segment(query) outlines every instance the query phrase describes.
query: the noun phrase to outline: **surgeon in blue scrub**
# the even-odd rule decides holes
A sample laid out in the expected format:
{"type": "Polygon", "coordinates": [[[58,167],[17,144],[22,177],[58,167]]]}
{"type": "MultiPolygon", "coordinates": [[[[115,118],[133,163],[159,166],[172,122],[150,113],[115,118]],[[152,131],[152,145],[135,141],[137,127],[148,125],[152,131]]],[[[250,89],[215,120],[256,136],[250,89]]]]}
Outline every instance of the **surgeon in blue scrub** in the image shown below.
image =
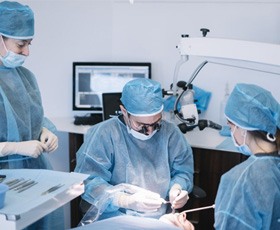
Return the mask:
{"type": "Polygon", "coordinates": [[[247,160],[238,165],[222,176],[215,203],[215,229],[220,230],[236,229],[249,230],[273,230],[280,229],[280,155],[279,151],[280,147],[280,106],[270,92],[256,85],[240,83],[236,85],[228,100],[225,110],[225,114],[230,127],[233,141],[241,153],[250,157],[247,160]]]}
{"type": "Polygon", "coordinates": [[[123,115],[102,122],[92,127],[86,135],[84,143],[77,153],[77,161],[76,172],[91,174],[85,182],[85,192],[81,198],[91,205],[89,210],[95,210],[92,217],[93,221],[120,215],[144,216],[145,217],[158,218],[166,213],[167,205],[165,201],[169,201],[174,209],[181,208],[186,204],[193,186],[193,157],[191,148],[177,126],[162,119],[163,101],[161,85],[157,82],[149,79],[139,78],[128,82],[123,89],[120,108],[123,115]]]}
{"type": "MultiPolygon", "coordinates": [[[[4,1],[0,3],[0,169],[19,169],[23,168],[32,169],[51,169],[51,165],[45,157],[43,153],[53,152],[58,147],[58,138],[54,133],[55,127],[48,119],[44,118],[44,114],[42,105],[40,92],[34,75],[27,69],[22,66],[25,60],[29,55],[29,47],[34,35],[34,16],[32,11],[29,7],[16,2],[4,1]]],[[[27,228],[30,229],[64,229],[63,213],[60,209],[44,218],[27,228]]]]}

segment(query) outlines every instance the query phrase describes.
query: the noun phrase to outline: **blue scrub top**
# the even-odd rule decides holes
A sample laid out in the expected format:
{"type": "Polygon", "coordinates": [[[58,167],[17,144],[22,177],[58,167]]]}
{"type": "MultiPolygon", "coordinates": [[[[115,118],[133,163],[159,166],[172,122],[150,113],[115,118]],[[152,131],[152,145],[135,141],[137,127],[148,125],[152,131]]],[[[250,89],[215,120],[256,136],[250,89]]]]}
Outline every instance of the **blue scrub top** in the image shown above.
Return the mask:
{"type": "MultiPolygon", "coordinates": [[[[53,132],[56,130],[54,125],[48,119],[44,118],[41,96],[35,77],[29,70],[23,67],[11,68],[0,66],[0,142],[18,142],[34,140],[39,140],[40,135],[43,127],[47,128],[53,132]]],[[[3,157],[0,157],[0,169],[18,169],[22,168],[33,169],[52,169],[51,164],[43,153],[38,158],[34,158],[17,154],[15,154],[3,157]]],[[[63,208],[60,208],[44,217],[23,230],[35,230],[39,229],[43,230],[47,229],[60,230],[64,228],[64,219],[63,208]]]]}
{"type": "Polygon", "coordinates": [[[272,230],[280,229],[280,156],[277,152],[273,154],[256,154],[251,156],[244,162],[238,165],[222,176],[215,203],[215,229],[220,230],[236,229],[249,230],[256,230],[260,229],[265,230],[272,230]]]}
{"type": "MultiPolygon", "coordinates": [[[[1,126],[0,135],[0,142],[17,142],[35,140],[39,140],[39,139],[43,125],[47,128],[50,126],[44,124],[44,114],[41,100],[41,96],[34,74],[24,67],[11,68],[7,68],[3,66],[0,66],[0,128],[1,126]]],[[[37,158],[33,158],[16,154],[5,156],[6,157],[0,157],[0,168],[5,169],[19,168],[50,169],[51,167],[49,162],[48,162],[43,154],[37,158]]],[[[52,124],[49,120],[47,123],[52,124]]]]}
{"type": "MultiPolygon", "coordinates": [[[[83,199],[92,204],[106,216],[110,212],[110,216],[121,215],[119,208],[112,204],[112,200],[115,194],[120,191],[115,188],[122,183],[134,185],[160,194],[162,198],[166,199],[171,186],[176,183],[180,184],[184,190],[191,192],[193,184],[193,159],[192,150],[186,139],[179,129],[175,124],[166,121],[162,121],[162,128],[150,139],[145,141],[139,140],[129,134],[126,126],[120,119],[115,117],[100,123],[92,127],[86,135],[84,143],[77,153],[77,165],[74,171],[91,175],[86,181],[85,193],[82,195],[83,199]]],[[[125,213],[131,215],[139,215],[157,218],[166,213],[166,205],[162,205],[161,209],[153,213],[140,213],[126,209],[125,213]]]]}

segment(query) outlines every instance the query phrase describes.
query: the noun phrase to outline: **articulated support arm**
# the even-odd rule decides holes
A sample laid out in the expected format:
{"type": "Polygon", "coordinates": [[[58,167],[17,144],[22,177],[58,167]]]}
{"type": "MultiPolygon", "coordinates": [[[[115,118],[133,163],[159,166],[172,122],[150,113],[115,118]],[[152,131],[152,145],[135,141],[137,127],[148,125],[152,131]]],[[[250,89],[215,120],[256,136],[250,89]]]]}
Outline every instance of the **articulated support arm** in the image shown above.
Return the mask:
{"type": "Polygon", "coordinates": [[[181,55],[194,56],[199,56],[219,58],[239,60],[261,63],[265,64],[272,65],[280,66],[280,44],[274,44],[257,42],[238,40],[227,39],[211,38],[204,37],[194,38],[183,36],[182,37],[179,44],[177,47],[179,50],[181,55]]]}

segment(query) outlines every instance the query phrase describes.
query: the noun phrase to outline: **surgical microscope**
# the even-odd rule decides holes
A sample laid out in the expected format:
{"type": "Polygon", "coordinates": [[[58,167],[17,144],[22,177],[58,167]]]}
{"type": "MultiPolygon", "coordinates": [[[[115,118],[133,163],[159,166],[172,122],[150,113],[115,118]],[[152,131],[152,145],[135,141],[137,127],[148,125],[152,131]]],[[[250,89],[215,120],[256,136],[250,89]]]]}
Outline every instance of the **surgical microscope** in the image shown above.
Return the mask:
{"type": "Polygon", "coordinates": [[[180,67],[189,60],[189,56],[200,56],[208,58],[221,59],[228,61],[241,61],[246,63],[245,67],[228,64],[224,64],[227,65],[242,68],[246,68],[275,74],[279,74],[278,69],[276,72],[264,71],[263,68],[247,67],[251,64],[261,64],[278,67],[280,66],[280,46],[276,44],[256,42],[249,41],[206,37],[207,33],[211,31],[206,28],[201,28],[202,37],[191,37],[186,34],[181,35],[181,39],[179,43],[176,47],[179,50],[181,58],[176,64],[173,77],[173,82],[170,88],[172,89],[165,91],[163,88],[163,96],[168,95],[172,95],[176,97],[176,100],[174,106],[174,114],[178,120],[183,122],[177,125],[183,133],[190,131],[197,127],[201,130],[207,127],[218,130],[222,130],[222,126],[210,120],[199,120],[199,112],[196,107],[195,101],[189,102],[182,100],[188,94],[192,91],[192,83],[203,67],[208,63],[223,64],[213,61],[206,60],[199,65],[192,74],[188,81],[189,82],[179,81],[178,83],[178,75],[180,67]],[[178,105],[180,101],[181,108],[179,112],[178,105]]]}

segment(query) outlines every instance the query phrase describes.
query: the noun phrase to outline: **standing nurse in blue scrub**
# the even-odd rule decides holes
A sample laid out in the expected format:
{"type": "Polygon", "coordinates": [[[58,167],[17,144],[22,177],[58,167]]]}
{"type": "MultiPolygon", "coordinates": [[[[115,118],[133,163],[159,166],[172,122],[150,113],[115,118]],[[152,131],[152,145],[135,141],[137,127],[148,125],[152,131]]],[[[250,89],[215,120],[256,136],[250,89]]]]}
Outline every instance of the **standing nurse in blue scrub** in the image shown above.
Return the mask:
{"type": "MultiPolygon", "coordinates": [[[[51,169],[50,163],[44,156],[43,152],[53,152],[58,147],[58,139],[54,132],[55,128],[51,122],[45,118],[42,105],[40,92],[34,75],[27,69],[22,66],[25,60],[29,55],[29,47],[34,35],[34,16],[33,12],[29,7],[16,2],[4,1],[0,3],[0,169],[51,169]]],[[[63,213],[61,209],[58,210],[41,219],[26,229],[46,229],[59,230],[64,229],[63,213]]]]}

